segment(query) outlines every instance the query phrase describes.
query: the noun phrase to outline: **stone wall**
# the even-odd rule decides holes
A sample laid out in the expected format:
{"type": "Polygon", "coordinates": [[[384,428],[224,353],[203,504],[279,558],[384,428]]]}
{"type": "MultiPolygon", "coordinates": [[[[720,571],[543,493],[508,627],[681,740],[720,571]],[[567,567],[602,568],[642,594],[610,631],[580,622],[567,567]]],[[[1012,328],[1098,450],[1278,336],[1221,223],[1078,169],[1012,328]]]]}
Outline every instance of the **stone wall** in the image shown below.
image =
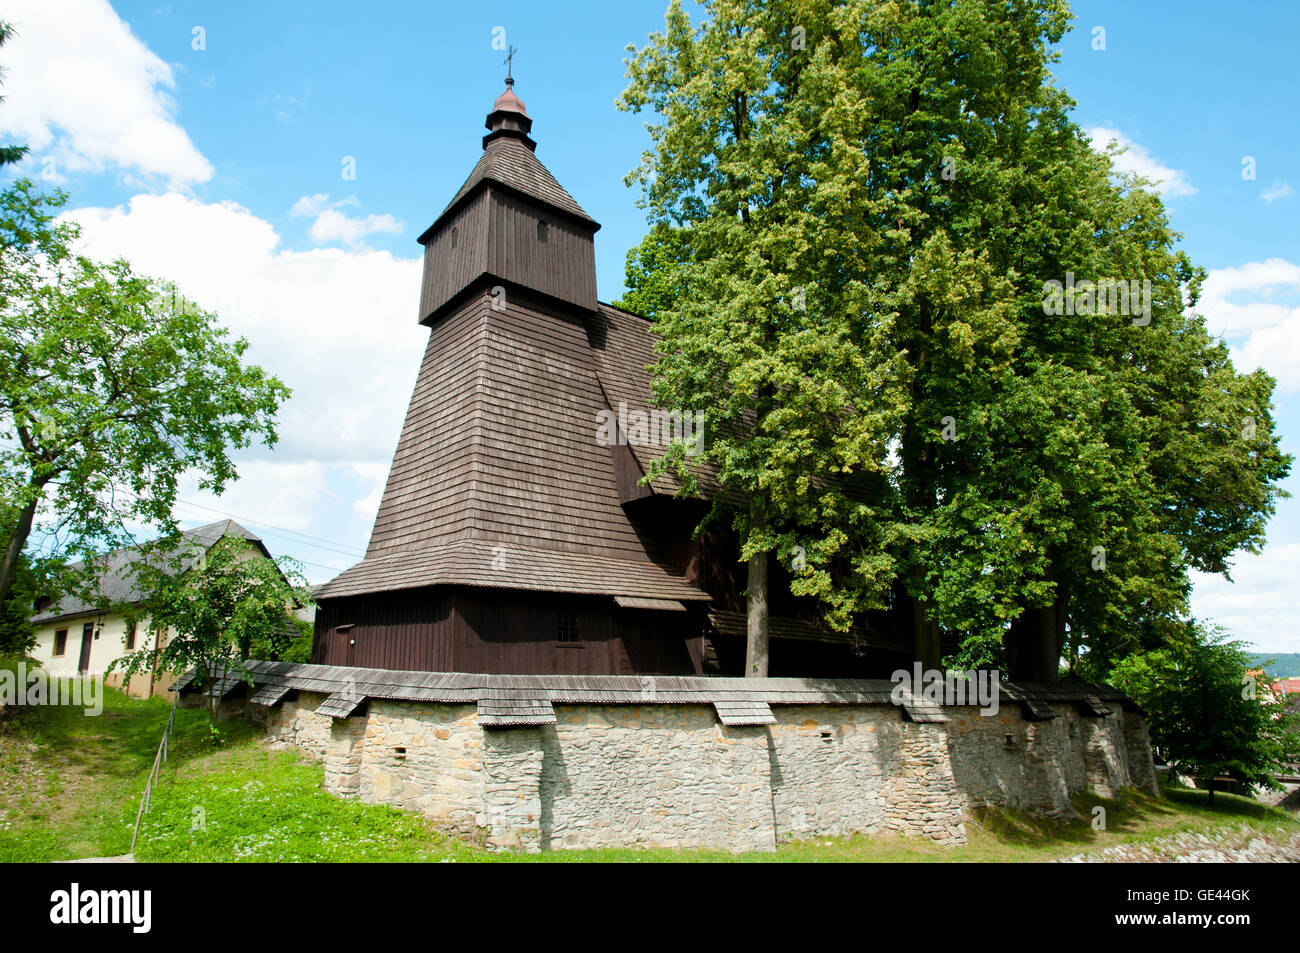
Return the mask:
{"type": "Polygon", "coordinates": [[[447,826],[465,830],[482,826],[485,732],[476,725],[476,706],[372,701],[367,715],[346,720],[360,724],[364,731],[356,757],[361,779],[356,794],[365,802],[389,804],[423,814],[447,826]]]}
{"type": "Polygon", "coordinates": [[[1071,818],[1076,815],[1069,796],[1087,791],[1110,799],[1126,786],[1157,792],[1145,727],[1139,714],[1117,710],[1103,717],[1082,716],[1074,706],[1056,705],[1054,720],[1026,722],[1016,706],[1004,706],[997,715],[987,718],[950,709],[953,720],[947,726],[954,773],[960,787],[975,804],[998,804],[1037,810],[1050,815],[1071,818]],[[1145,775],[1139,768],[1146,763],[1145,775]]]}
{"type": "Polygon", "coordinates": [[[779,840],[888,831],[954,845],[965,842],[964,818],[969,807],[996,803],[1073,818],[1070,796],[1087,790],[1110,798],[1127,786],[1157,790],[1145,727],[1139,714],[1118,708],[1105,717],[1084,716],[1072,705],[1055,705],[1055,719],[1026,722],[1018,705],[1003,705],[997,715],[981,716],[975,708],[949,707],[947,723],[922,724],[906,721],[900,708],[885,704],[771,705],[775,725],[725,727],[710,704],[555,704],[555,723],[507,728],[480,726],[475,704],[372,700],[347,719],[315,714],[325,695],[303,692],[258,715],[272,741],[297,746],[324,761],[326,789],[343,796],[417,811],[450,828],[482,830],[492,846],[530,850],[623,846],[772,851],[779,840]]]}
{"type": "MultiPolygon", "coordinates": [[[[332,719],[324,715],[317,715],[315,710],[325,699],[325,695],[303,692],[294,700],[286,700],[280,705],[269,709],[254,705],[247,706],[250,717],[263,723],[266,728],[268,740],[297,747],[319,759],[323,758],[332,741],[332,719]]],[[[230,703],[223,701],[223,706],[230,703]]]]}

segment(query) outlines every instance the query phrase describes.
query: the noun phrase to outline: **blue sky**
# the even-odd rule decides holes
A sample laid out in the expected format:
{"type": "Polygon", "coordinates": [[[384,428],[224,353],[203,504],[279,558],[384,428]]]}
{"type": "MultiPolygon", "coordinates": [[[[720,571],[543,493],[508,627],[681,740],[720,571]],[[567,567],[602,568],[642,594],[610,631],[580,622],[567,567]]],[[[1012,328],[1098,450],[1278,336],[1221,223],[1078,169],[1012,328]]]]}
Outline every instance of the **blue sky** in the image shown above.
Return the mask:
{"type": "MultiPolygon", "coordinates": [[[[660,27],[666,3],[386,3],[369,9],[352,3],[148,2],[10,0],[4,13],[20,33],[0,54],[7,72],[0,136],[34,147],[22,171],[67,189],[90,253],[127,256],[143,271],[173,277],[253,343],[253,356],[294,386],[279,448],[248,454],[240,483],[220,500],[192,491],[178,511],[191,524],[231,513],[263,533],[272,550],[300,558],[317,581],[345,567],[364,549],[425,336],[415,325],[419,272],[415,239],[440,212],[476,161],[485,113],[502,87],[504,54],[491,48],[496,26],[516,48],[517,91],[533,116],[539,157],[603,228],[596,238],[599,296],[610,301],[622,291],[624,254],[644,232],[644,217],[622,180],[647,143],[641,118],[616,111],[626,48],[660,27]],[[350,156],[356,178],[342,176],[350,156]]],[[[1278,419],[1289,452],[1300,452],[1300,183],[1294,38],[1300,30],[1300,4],[1278,0],[1225,11],[1219,2],[1077,2],[1075,28],[1063,41],[1057,77],[1078,102],[1077,120],[1100,144],[1114,136],[1132,147],[1121,163],[1155,176],[1190,257],[1212,271],[1202,312],[1234,348],[1240,367],[1263,366],[1279,378],[1278,419]],[[1242,178],[1244,157],[1253,157],[1254,179],[1242,178]],[[1094,27],[1104,28],[1105,49],[1094,49],[1094,27]]],[[[1193,607],[1269,651],[1300,651],[1300,594],[1294,580],[1300,556],[1300,501],[1282,502],[1263,555],[1240,559],[1235,585],[1200,579],[1193,607]]]]}

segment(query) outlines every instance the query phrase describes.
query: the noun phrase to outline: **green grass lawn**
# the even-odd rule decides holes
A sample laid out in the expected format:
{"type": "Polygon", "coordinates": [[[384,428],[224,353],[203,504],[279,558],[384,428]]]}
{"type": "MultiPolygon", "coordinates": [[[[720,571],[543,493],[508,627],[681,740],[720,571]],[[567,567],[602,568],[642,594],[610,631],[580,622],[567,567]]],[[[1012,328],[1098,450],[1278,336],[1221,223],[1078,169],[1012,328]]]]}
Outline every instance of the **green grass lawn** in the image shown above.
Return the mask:
{"type": "MultiPolygon", "coordinates": [[[[260,732],[244,722],[224,722],[215,738],[201,712],[179,709],[170,754],[134,852],[138,861],[340,861],[469,862],[512,860],[536,862],[661,861],[883,861],[896,862],[1041,861],[1186,831],[1243,823],[1258,828],[1300,830],[1296,816],[1240,797],[1218,793],[1213,811],[1206,807],[1204,792],[1176,790],[1163,800],[1131,791],[1117,801],[1077,798],[1080,819],[1066,826],[1028,813],[997,809],[979,810],[967,825],[969,845],[948,850],[908,837],[823,838],[781,845],[776,853],[734,855],[720,852],[623,849],[545,852],[535,855],[491,853],[467,839],[438,832],[421,817],[391,808],[342,800],[324,792],[322,767],[289,751],[271,751],[260,742],[260,732]],[[1107,830],[1092,830],[1092,807],[1106,807],[1107,830]]],[[[126,854],[141,794],[170,705],[162,699],[139,701],[107,689],[102,715],[88,718],[78,709],[50,707],[11,711],[0,722],[0,861],[40,861],[126,854]]]]}

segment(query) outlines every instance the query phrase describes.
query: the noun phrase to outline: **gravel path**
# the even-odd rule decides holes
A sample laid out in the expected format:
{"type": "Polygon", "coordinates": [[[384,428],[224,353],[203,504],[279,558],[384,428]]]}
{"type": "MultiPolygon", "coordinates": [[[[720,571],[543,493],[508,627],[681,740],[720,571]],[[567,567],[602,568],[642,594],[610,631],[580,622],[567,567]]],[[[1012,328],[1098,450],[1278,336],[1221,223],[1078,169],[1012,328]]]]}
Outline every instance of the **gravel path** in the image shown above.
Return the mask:
{"type": "Polygon", "coordinates": [[[1238,828],[1223,828],[1207,832],[1192,833],[1188,832],[1139,844],[1116,845],[1095,853],[1079,854],[1065,858],[1060,862],[1089,863],[1206,863],[1245,862],[1300,863],[1300,832],[1288,833],[1284,828],[1262,831],[1243,825],[1238,828]]]}

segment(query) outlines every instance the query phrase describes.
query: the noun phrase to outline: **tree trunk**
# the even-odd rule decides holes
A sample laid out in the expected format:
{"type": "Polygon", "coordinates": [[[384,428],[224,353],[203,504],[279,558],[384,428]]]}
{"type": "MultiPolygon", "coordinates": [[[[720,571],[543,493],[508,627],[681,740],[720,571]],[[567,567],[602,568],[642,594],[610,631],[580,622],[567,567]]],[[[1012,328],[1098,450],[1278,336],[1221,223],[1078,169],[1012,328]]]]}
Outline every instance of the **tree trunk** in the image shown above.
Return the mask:
{"type": "Polygon", "coordinates": [[[204,684],[203,688],[208,698],[209,720],[211,724],[215,724],[217,712],[215,690],[215,663],[210,664],[205,660],[201,659],[196,662],[196,667],[202,671],[204,684]]]}
{"type": "MultiPolygon", "coordinates": [[[[915,659],[920,662],[924,670],[939,670],[941,662],[940,635],[938,625],[929,618],[928,600],[920,597],[911,597],[913,642],[915,659]]],[[[919,590],[923,583],[923,572],[918,566],[912,572],[915,587],[919,590]]]]}
{"type": "Polygon", "coordinates": [[[2,563],[0,563],[0,606],[6,602],[16,579],[19,561],[33,525],[38,501],[34,499],[20,510],[18,520],[6,546],[2,563]]]}
{"type": "Polygon", "coordinates": [[[745,677],[766,678],[768,674],[769,639],[768,580],[768,553],[764,552],[753,556],[748,563],[747,634],[745,677]]]}
{"type": "MultiPolygon", "coordinates": [[[[748,562],[747,601],[747,631],[745,677],[764,678],[768,677],[769,655],[768,552],[755,554],[748,562]]],[[[766,515],[759,504],[752,504],[750,518],[750,535],[766,530],[766,515]]]]}
{"type": "MultiPolygon", "coordinates": [[[[909,569],[907,584],[899,587],[910,606],[910,612],[905,614],[899,624],[911,627],[914,658],[927,670],[939,670],[941,659],[939,627],[930,617],[924,566],[916,563],[909,569]]],[[[935,505],[933,457],[922,432],[915,420],[903,429],[900,448],[904,468],[906,502],[915,514],[927,514],[935,505]]],[[[916,350],[915,374],[911,384],[913,406],[919,406],[925,399],[920,387],[921,372],[928,360],[928,350],[923,342],[930,333],[932,318],[929,302],[922,299],[918,316],[920,341],[916,350]]]]}
{"type": "Polygon", "coordinates": [[[1067,599],[1063,584],[1058,583],[1058,593],[1054,602],[1046,607],[1027,607],[1011,624],[1006,637],[1007,659],[1011,680],[1038,682],[1051,685],[1058,683],[1060,659],[1064,644],[1067,599]]]}

